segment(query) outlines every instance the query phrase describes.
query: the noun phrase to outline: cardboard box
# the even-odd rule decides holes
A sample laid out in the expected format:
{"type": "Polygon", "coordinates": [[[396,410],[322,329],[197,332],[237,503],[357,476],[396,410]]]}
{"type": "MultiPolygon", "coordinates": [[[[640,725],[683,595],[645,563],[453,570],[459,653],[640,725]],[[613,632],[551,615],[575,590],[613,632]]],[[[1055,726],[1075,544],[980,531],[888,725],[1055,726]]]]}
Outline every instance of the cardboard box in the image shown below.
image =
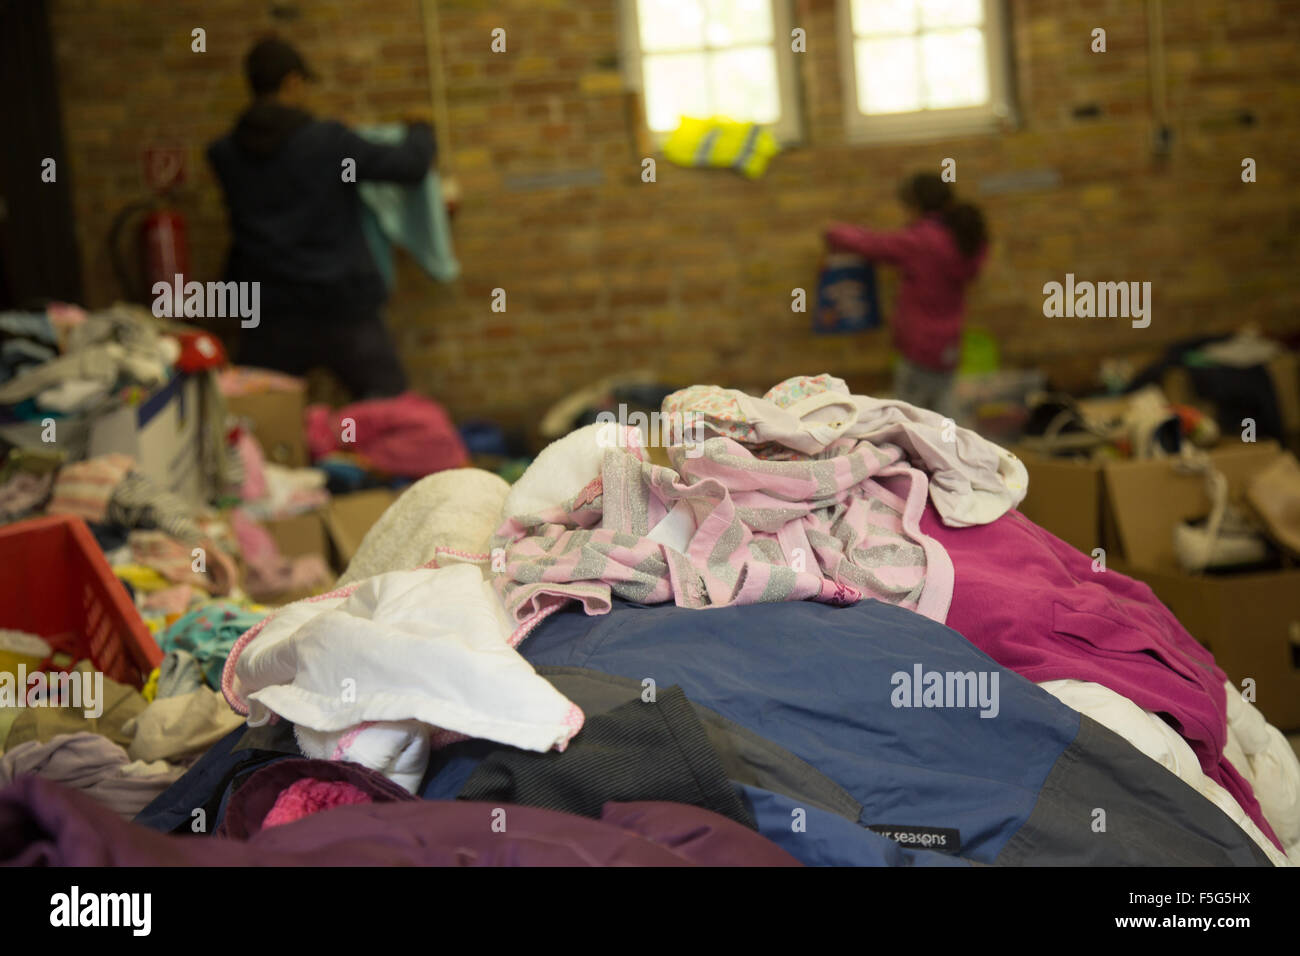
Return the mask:
{"type": "Polygon", "coordinates": [[[1019,446],[1011,449],[1025,464],[1029,477],[1028,492],[1018,509],[1028,518],[1081,551],[1089,553],[1102,543],[1101,518],[1103,507],[1102,464],[1080,459],[1058,458],[1040,454],[1019,446]]]}
{"type": "Polygon", "coordinates": [[[314,510],[303,514],[262,521],[263,525],[274,540],[281,554],[287,557],[294,557],[311,554],[319,554],[328,558],[328,542],[324,520],[323,510],[314,510]]]}
{"type": "Polygon", "coordinates": [[[335,566],[340,572],[344,571],[354,556],[367,532],[397,497],[397,493],[384,489],[375,489],[333,497],[325,510],[325,524],[334,547],[335,566]]]}
{"type": "Polygon", "coordinates": [[[201,443],[202,437],[200,389],[198,378],[180,374],[135,405],[120,405],[95,419],[90,428],[86,451],[87,458],[116,452],[126,454],[135,459],[137,470],[153,480],[161,487],[197,504],[209,497],[208,477],[203,473],[201,443]]]}
{"type": "Polygon", "coordinates": [[[225,398],[228,413],[248,422],[254,435],[260,443],[266,460],[288,467],[303,467],[310,464],[304,429],[305,386],[296,390],[276,390],[225,398]]]}
{"type": "MultiPolygon", "coordinates": [[[[1179,571],[1173,543],[1173,529],[1179,522],[1205,517],[1211,507],[1203,476],[1177,473],[1171,459],[1111,462],[1104,468],[1105,492],[1118,537],[1115,542],[1127,563],[1138,568],[1179,571]]],[[[1230,499],[1239,500],[1249,479],[1273,461],[1281,451],[1275,441],[1228,443],[1210,452],[1209,456],[1215,466],[1228,479],[1230,499]]]]}
{"type": "MultiPolygon", "coordinates": [[[[1190,575],[1179,568],[1173,546],[1173,528],[1181,521],[1203,517],[1211,508],[1203,477],[1176,473],[1168,460],[1114,463],[1104,469],[1108,533],[1108,566],[1146,582],[1196,639],[1207,646],[1237,688],[1248,678],[1255,682],[1256,704],[1271,723],[1284,730],[1300,729],[1300,569],[1229,575],[1190,575]]],[[[1228,480],[1230,497],[1238,497],[1251,477],[1269,464],[1280,452],[1276,442],[1226,446],[1209,454],[1228,480]]]]}
{"type": "MultiPolygon", "coordinates": [[[[267,520],[261,522],[273,539],[282,555],[290,558],[313,554],[322,555],[328,565],[329,553],[329,544],[325,528],[323,508],[293,516],[267,520]]],[[[286,592],[266,601],[271,606],[280,606],[312,596],[317,593],[317,589],[303,589],[286,592]]]]}
{"type": "Polygon", "coordinates": [[[1266,366],[1273,384],[1284,434],[1289,439],[1300,434],[1300,354],[1290,352],[1279,355],[1266,366]]]}

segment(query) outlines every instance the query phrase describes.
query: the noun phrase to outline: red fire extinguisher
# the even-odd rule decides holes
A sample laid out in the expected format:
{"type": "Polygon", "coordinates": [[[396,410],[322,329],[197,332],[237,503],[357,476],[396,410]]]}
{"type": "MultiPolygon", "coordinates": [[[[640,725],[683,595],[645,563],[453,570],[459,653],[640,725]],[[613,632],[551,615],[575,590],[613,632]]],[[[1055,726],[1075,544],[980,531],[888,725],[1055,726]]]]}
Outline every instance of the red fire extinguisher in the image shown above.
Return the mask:
{"type": "Polygon", "coordinates": [[[176,275],[188,276],[189,268],[185,220],[179,211],[163,207],[154,209],[142,221],[139,231],[139,240],[142,259],[141,266],[145,284],[151,290],[158,281],[171,285],[176,275]]]}
{"type": "Polygon", "coordinates": [[[188,246],[185,219],[180,212],[164,205],[157,199],[131,203],[117,214],[110,230],[109,241],[115,271],[125,293],[137,301],[148,303],[153,299],[152,290],[156,282],[164,282],[170,287],[178,274],[187,278],[189,271],[188,246]],[[145,212],[137,231],[138,266],[133,269],[121,245],[121,236],[129,220],[141,212],[145,212]]]}

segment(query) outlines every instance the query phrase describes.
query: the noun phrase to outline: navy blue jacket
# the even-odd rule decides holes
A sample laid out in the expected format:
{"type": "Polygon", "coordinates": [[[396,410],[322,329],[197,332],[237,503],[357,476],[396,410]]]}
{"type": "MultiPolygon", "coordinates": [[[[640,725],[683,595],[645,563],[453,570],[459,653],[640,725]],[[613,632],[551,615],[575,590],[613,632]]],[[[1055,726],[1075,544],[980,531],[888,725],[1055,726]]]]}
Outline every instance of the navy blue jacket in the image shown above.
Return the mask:
{"type": "Polygon", "coordinates": [[[366,141],[339,122],[317,120],[305,112],[270,101],[258,101],[243,114],[231,132],[210,145],[206,155],[225,193],[233,239],[227,266],[227,281],[261,281],[261,310],[271,316],[288,313],[343,318],[376,311],[388,295],[362,232],[362,203],[355,183],[368,180],[416,184],[427,174],[435,153],[434,133],[428,124],[411,124],[404,142],[392,147],[366,141]],[[355,160],[355,181],[344,181],[345,160],[355,160]]]}
{"type": "MultiPolygon", "coordinates": [[[[997,663],[953,630],[912,612],[871,599],[843,609],[809,601],[691,610],[668,605],[645,607],[618,602],[611,613],[590,618],[574,607],[550,616],[518,648],[532,664],[589,669],[684,690],[688,698],[795,754],[848,791],[861,807],[854,825],[819,834],[810,810],[805,834],[792,835],[788,814],[749,797],[761,831],[806,863],[865,863],[880,855],[869,827],[896,832],[902,827],[954,831],[948,852],[973,862],[1007,865],[1269,865],[1262,851],[1216,806],[1118,736],[997,663]],[[977,707],[896,707],[894,675],[913,673],[917,664],[926,672],[998,675],[998,715],[984,718],[977,707]],[[856,844],[845,836],[855,832],[865,839],[856,844]]],[[[900,857],[916,865],[929,856],[908,851],[900,857]]]]}

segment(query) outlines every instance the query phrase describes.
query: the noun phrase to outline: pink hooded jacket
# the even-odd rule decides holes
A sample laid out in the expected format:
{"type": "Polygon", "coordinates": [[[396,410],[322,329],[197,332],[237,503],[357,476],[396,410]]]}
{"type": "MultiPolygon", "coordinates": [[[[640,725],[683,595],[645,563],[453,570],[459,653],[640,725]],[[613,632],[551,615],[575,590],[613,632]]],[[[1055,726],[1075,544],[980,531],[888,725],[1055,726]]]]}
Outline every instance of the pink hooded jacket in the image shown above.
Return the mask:
{"type": "Polygon", "coordinates": [[[893,264],[901,270],[901,285],[892,329],[895,344],[906,360],[932,370],[951,371],[959,361],[965,287],[978,273],[987,254],[987,245],[972,258],[963,257],[946,225],[937,217],[927,216],[898,231],[876,231],[848,224],[834,224],[826,231],[826,241],[830,249],[855,253],[871,260],[893,264]]]}

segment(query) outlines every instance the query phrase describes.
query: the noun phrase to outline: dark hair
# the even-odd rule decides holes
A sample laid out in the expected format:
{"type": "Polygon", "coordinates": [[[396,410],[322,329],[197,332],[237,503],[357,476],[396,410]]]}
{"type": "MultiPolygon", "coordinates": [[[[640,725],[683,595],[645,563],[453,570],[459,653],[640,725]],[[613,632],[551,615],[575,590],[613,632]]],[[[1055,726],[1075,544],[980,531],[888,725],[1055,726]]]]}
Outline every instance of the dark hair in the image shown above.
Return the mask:
{"type": "Polygon", "coordinates": [[[974,256],[987,244],[989,236],[984,216],[974,204],[957,201],[952,187],[938,175],[924,172],[915,174],[904,181],[899,188],[899,197],[907,205],[925,214],[938,215],[951,234],[960,252],[969,259],[974,256]]]}
{"type": "Polygon", "coordinates": [[[277,36],[271,35],[257,42],[247,53],[245,61],[245,72],[251,89],[256,96],[264,96],[278,91],[289,74],[296,73],[308,80],[315,80],[316,76],[310,69],[299,52],[291,44],[277,36]]]}

